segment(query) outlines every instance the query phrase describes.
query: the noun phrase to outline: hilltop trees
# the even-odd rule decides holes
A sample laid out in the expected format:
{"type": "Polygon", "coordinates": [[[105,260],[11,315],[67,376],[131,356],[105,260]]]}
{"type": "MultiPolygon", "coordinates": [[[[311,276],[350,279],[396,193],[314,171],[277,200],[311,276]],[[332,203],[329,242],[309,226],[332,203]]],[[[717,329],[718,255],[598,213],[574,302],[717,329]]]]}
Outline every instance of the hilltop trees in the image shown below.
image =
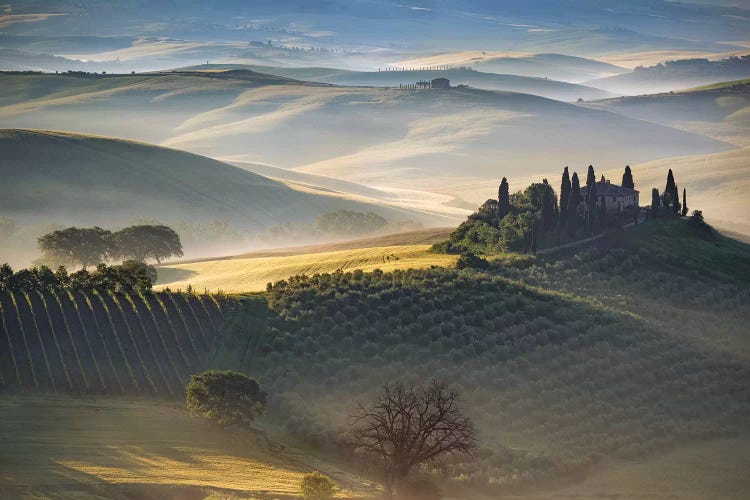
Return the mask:
{"type": "Polygon", "coordinates": [[[9,291],[29,292],[36,291],[50,291],[58,289],[67,289],[77,291],[88,291],[93,290],[115,292],[129,292],[146,293],[150,292],[156,279],[156,272],[153,267],[139,262],[127,261],[121,265],[109,266],[99,263],[93,273],[85,269],[69,274],[65,266],[60,266],[55,272],[45,265],[28,269],[22,269],[14,273],[11,267],[7,264],[0,265],[0,292],[9,291]]]}
{"type": "Polygon", "coordinates": [[[44,235],[38,239],[38,244],[44,255],[53,260],[75,265],[79,265],[84,269],[109,259],[113,255],[114,247],[111,237],[112,233],[99,227],[85,228],[69,227],[69,228],[52,232],[44,235]]]}
{"type": "Polygon", "coordinates": [[[249,427],[256,417],[264,412],[267,396],[255,380],[235,371],[208,370],[198,375],[193,375],[187,387],[186,404],[189,411],[194,414],[203,416],[213,421],[223,428],[234,425],[242,427],[249,427]]]}
{"type": "Polygon", "coordinates": [[[439,466],[448,455],[471,454],[477,449],[476,433],[472,421],[464,415],[459,405],[459,394],[448,390],[444,384],[434,381],[426,387],[408,386],[400,383],[385,385],[382,395],[371,405],[360,405],[353,419],[351,434],[352,442],[356,449],[375,456],[382,462],[386,495],[390,498],[398,492],[412,470],[420,465],[439,466]]]}
{"type": "Polygon", "coordinates": [[[134,225],[118,231],[112,235],[112,239],[117,257],[143,262],[150,258],[160,263],[162,259],[166,259],[173,256],[178,257],[184,256],[179,235],[170,227],[162,225],[134,225]]]}
{"type": "Polygon", "coordinates": [[[634,182],[632,174],[630,167],[626,165],[622,180],[621,186],[625,188],[634,189],[634,182]]]}

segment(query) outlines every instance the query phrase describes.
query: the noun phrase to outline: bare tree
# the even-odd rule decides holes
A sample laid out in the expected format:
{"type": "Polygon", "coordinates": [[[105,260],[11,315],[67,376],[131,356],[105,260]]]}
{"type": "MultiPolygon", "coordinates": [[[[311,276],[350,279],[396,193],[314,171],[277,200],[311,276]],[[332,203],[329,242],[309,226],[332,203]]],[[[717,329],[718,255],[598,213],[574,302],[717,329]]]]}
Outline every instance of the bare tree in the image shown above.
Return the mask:
{"type": "Polygon", "coordinates": [[[477,447],[476,433],[472,421],[463,415],[458,403],[459,395],[446,389],[445,384],[434,381],[426,387],[405,386],[401,383],[386,385],[380,398],[369,406],[359,405],[357,413],[353,417],[351,436],[356,449],[375,455],[383,462],[384,482],[387,497],[391,498],[415,466],[423,464],[439,467],[446,456],[453,454],[471,454],[477,447]]]}

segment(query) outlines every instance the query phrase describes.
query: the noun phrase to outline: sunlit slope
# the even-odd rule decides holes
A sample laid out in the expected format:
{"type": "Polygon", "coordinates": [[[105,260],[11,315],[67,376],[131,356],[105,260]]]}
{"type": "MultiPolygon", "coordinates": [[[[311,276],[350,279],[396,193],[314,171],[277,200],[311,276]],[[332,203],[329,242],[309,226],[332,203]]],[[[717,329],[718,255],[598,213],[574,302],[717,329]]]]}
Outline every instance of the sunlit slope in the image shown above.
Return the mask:
{"type": "Polygon", "coordinates": [[[329,211],[343,209],[377,212],[391,219],[422,219],[422,214],[343,198],[294,190],[279,182],[215,160],[177,150],[109,138],[58,132],[27,130],[0,130],[0,162],[2,214],[20,222],[94,224],[108,227],[140,218],[172,222],[226,221],[240,228],[257,229],[288,222],[303,223],[329,211]]]}
{"type": "MultiPolygon", "coordinates": [[[[562,165],[596,165],[599,169],[671,156],[715,152],[730,146],[712,139],[610,113],[525,94],[467,89],[440,91],[402,91],[395,89],[304,84],[276,77],[271,83],[262,83],[257,73],[233,72],[154,73],[148,81],[137,81],[138,76],[117,76],[124,82],[114,90],[86,92],[61,97],[41,96],[34,100],[0,107],[0,126],[68,129],[73,122],[78,131],[147,141],[211,156],[287,168],[353,181],[369,186],[427,191],[451,197],[457,192],[490,180],[559,174],[562,165]]],[[[487,192],[469,193],[471,203],[484,201],[487,192]]],[[[54,82],[71,76],[45,75],[54,82]]],[[[0,85],[10,75],[0,75],[0,85]]]]}
{"type": "Polygon", "coordinates": [[[350,497],[371,496],[375,490],[359,479],[313,457],[266,440],[262,435],[232,430],[224,431],[200,418],[191,418],[181,406],[119,399],[70,399],[62,397],[18,397],[5,397],[0,403],[0,435],[3,445],[0,455],[0,497],[17,498],[23,495],[39,498],[203,498],[214,489],[237,494],[277,497],[297,496],[302,475],[312,470],[321,470],[335,479],[342,490],[341,494],[350,497]]]}
{"type": "Polygon", "coordinates": [[[318,273],[332,273],[339,270],[346,271],[380,269],[384,271],[435,266],[452,266],[455,262],[458,256],[430,253],[430,244],[362,248],[276,257],[239,258],[179,264],[159,267],[157,288],[184,289],[189,285],[198,290],[221,291],[231,293],[251,292],[265,290],[267,284],[298,275],[312,275],[318,273]]]}

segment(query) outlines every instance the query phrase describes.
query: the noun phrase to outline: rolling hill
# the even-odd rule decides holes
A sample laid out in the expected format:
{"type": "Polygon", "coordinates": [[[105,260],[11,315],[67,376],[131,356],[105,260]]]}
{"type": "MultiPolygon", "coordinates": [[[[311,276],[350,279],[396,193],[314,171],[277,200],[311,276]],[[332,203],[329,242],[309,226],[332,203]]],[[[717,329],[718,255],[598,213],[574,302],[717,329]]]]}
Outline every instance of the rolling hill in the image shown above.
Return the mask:
{"type": "Polygon", "coordinates": [[[705,135],[740,146],[750,145],[750,80],[740,80],[713,84],[696,88],[666,93],[615,98],[586,103],[586,106],[604,110],[705,135]]]}
{"type": "Polygon", "coordinates": [[[702,58],[673,60],[647,67],[637,67],[632,73],[622,74],[589,81],[586,84],[620,95],[630,95],[676,91],[691,87],[696,87],[724,81],[741,79],[750,77],[750,54],[718,60],[711,60],[702,58]]]}
{"type": "Polygon", "coordinates": [[[423,209],[438,214],[457,198],[474,203],[487,197],[487,192],[477,188],[504,176],[515,179],[558,174],[561,165],[595,165],[602,170],[671,156],[722,151],[732,147],[719,141],[611,113],[525,94],[470,89],[453,89],[446,91],[412,91],[367,87],[350,87],[307,83],[240,70],[212,72],[163,72],[144,75],[92,76],[80,75],[0,75],[0,83],[11,89],[0,107],[0,127],[64,129],[75,119],[77,131],[149,142],[214,157],[283,168],[346,180],[398,195],[423,209]]]}
{"type": "MultiPolygon", "coordinates": [[[[436,78],[448,78],[452,85],[466,85],[481,89],[525,93],[563,101],[601,99],[612,95],[607,92],[591,87],[549,79],[544,76],[533,77],[513,74],[498,74],[494,72],[484,72],[466,68],[454,68],[438,70],[421,69],[378,71],[351,71],[329,68],[293,68],[262,66],[247,66],[253,71],[296,79],[347,86],[398,87],[402,84],[413,84],[419,81],[429,81],[436,78]]],[[[196,70],[222,68],[222,65],[209,65],[187,68],[196,70]]],[[[230,64],[229,68],[239,68],[230,64]]]]}

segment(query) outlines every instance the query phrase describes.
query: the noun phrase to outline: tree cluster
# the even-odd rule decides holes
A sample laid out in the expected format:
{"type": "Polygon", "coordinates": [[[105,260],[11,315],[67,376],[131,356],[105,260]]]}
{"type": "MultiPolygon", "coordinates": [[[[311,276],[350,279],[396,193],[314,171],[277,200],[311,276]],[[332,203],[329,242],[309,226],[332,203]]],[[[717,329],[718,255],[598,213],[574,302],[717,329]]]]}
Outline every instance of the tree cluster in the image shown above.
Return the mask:
{"type": "Polygon", "coordinates": [[[98,227],[86,228],[71,227],[46,234],[38,238],[38,245],[43,254],[42,262],[63,265],[79,265],[84,269],[103,262],[122,260],[130,260],[142,262],[152,259],[159,263],[164,259],[171,257],[179,257],[183,255],[182,246],[179,235],[172,229],[163,225],[134,225],[115,232],[98,227]]]}
{"type": "MultiPolygon", "coordinates": [[[[595,234],[614,221],[619,214],[607,214],[606,204],[600,202],[597,192],[596,176],[593,166],[588,166],[586,182],[586,195],[584,200],[578,174],[574,171],[571,178],[568,167],[563,170],[559,197],[547,180],[532,184],[523,191],[510,194],[507,178],[503,178],[499,187],[497,199],[489,199],[453,233],[447,243],[436,245],[436,250],[457,253],[471,252],[485,254],[502,251],[535,252],[539,248],[554,246],[564,242],[595,234]]],[[[633,189],[634,185],[631,169],[626,165],[622,180],[623,186],[633,189]]]]}
{"type": "Polygon", "coordinates": [[[667,175],[666,183],[664,191],[660,194],[657,188],[652,188],[651,215],[655,217],[662,216],[687,216],[688,210],[686,195],[686,189],[683,187],[682,196],[682,202],[680,202],[680,194],[679,189],[675,181],[673,173],[670,168],[667,175]]]}

